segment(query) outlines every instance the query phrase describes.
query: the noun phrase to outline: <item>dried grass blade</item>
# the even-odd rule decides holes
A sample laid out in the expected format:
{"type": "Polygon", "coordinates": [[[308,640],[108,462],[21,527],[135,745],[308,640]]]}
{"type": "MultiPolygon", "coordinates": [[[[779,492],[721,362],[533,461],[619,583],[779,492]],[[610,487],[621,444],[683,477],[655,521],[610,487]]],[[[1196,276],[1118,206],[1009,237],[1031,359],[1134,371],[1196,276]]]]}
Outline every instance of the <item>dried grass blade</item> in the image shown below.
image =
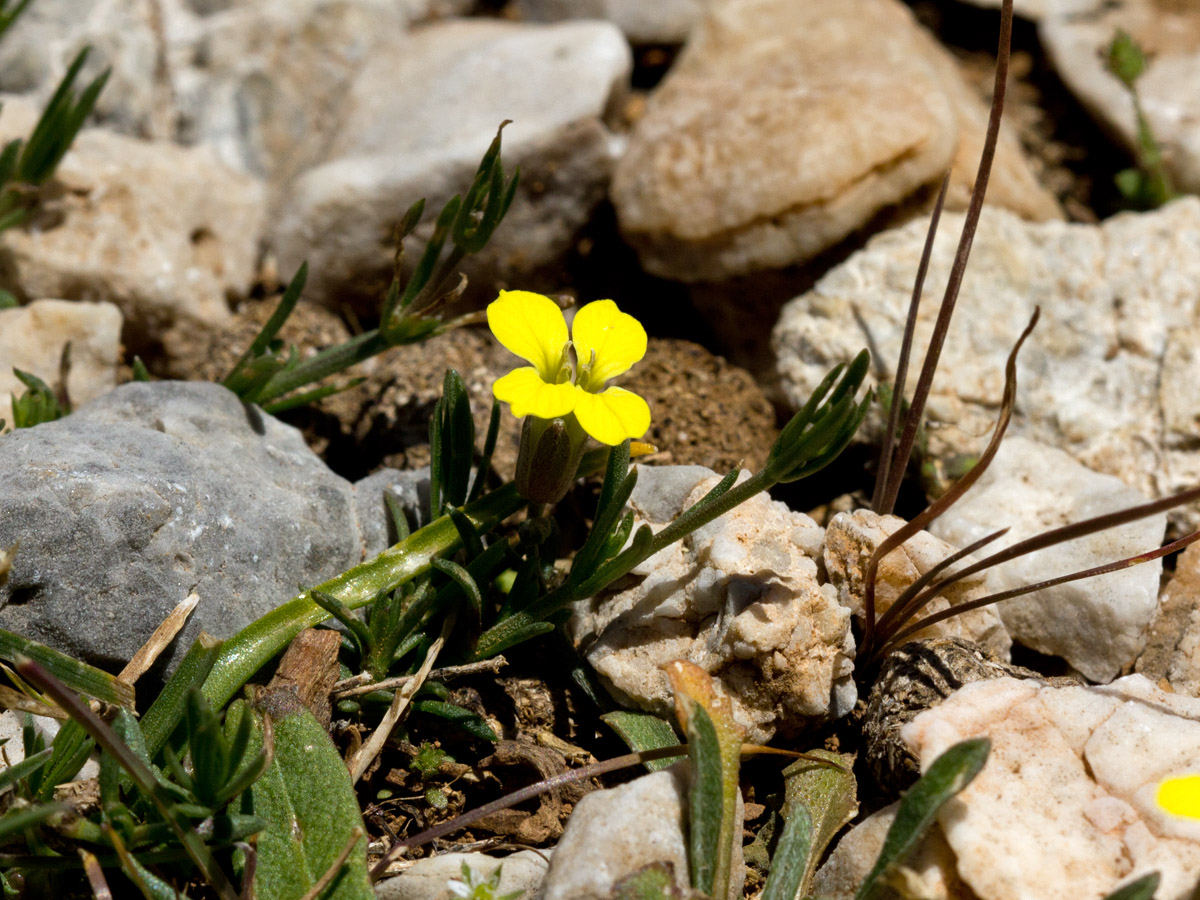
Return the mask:
{"type": "Polygon", "coordinates": [[[185,625],[188,618],[200,601],[200,597],[193,592],[177,605],[160,624],[117,676],[121,681],[132,685],[148,670],[185,625]]]}

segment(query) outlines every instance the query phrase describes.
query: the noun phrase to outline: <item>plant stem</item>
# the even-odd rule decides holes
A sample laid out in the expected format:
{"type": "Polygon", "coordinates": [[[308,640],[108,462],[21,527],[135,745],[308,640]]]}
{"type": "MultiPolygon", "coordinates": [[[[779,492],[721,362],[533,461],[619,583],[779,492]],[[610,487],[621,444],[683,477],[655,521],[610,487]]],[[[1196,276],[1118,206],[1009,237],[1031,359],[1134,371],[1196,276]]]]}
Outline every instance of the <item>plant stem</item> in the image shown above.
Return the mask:
{"type": "MultiPolygon", "coordinates": [[[[221,653],[204,683],[201,693],[216,708],[223,707],[246,681],[306,627],[311,627],[328,618],[329,614],[311,599],[312,590],[320,590],[333,596],[350,609],[361,608],[382,592],[390,591],[430,570],[432,560],[454,551],[461,545],[459,533],[449,516],[443,516],[377,556],[301,594],[252,623],[224,643],[221,653]]],[[[511,483],[464,507],[463,512],[480,532],[485,532],[520,509],[524,502],[511,483]]]]}
{"type": "Polygon", "coordinates": [[[331,376],[368,359],[388,349],[390,345],[378,329],[372,329],[354,337],[343,344],[329,348],[301,362],[293,368],[273,376],[254,397],[254,401],[260,405],[295,389],[331,376]]]}

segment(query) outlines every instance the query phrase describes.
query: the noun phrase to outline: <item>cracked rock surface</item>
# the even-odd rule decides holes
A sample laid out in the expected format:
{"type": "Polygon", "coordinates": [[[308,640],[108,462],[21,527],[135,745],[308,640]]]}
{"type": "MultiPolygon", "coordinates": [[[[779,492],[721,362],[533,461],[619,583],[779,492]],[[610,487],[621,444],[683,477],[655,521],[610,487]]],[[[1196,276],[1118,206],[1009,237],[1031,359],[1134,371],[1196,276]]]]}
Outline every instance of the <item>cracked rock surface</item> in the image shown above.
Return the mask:
{"type": "MultiPolygon", "coordinates": [[[[853,648],[849,611],[838,603],[835,589],[817,581],[823,531],[807,516],[761,494],[651,557],[601,595],[578,603],[568,626],[569,634],[609,688],[620,700],[665,716],[672,708],[667,679],[658,667],[671,660],[685,659],[706,670],[732,702],[735,719],[748,729],[747,741],[766,742],[777,733],[786,735],[824,717],[844,715],[855,704],[856,692],[851,676],[853,648]]],[[[643,467],[630,501],[637,524],[649,523],[657,530],[699,499],[720,480],[712,471],[697,465],[653,468],[643,467]]]]}
{"type": "Polygon", "coordinates": [[[132,656],[165,616],[192,591],[201,599],[180,639],[164,655],[168,662],[189,646],[200,629],[225,638],[305,588],[327,579],[363,560],[364,544],[356,518],[354,486],[327,469],[295,429],[242,402],[217,384],[173,382],[135,383],[122,386],[63,419],[0,436],[0,547],[21,542],[6,585],[0,586],[0,625],[95,664],[121,665],[132,656]]]}
{"type": "Polygon", "coordinates": [[[1121,885],[1155,870],[1161,874],[1158,900],[1181,900],[1191,896],[1200,864],[1200,822],[1162,812],[1154,800],[1161,779],[1200,770],[1200,700],[1162,692],[1138,674],[1101,687],[1053,687],[1037,682],[1004,678],[970,684],[902,729],[902,735],[926,771],[935,758],[956,742],[984,735],[991,740],[991,753],[978,777],[938,812],[939,827],[955,857],[956,872],[980,900],[1102,898],[1121,885]]]}
{"type": "MultiPolygon", "coordinates": [[[[1200,326],[1195,325],[1200,291],[1200,200],[1188,197],[1151,213],[1118,215],[1098,225],[1026,222],[1000,209],[985,208],[926,412],[930,454],[937,459],[980,452],[990,436],[1003,390],[1005,359],[1037,305],[1042,317],[1018,359],[1018,400],[1008,435],[1021,434],[1066,451],[1090,469],[1114,475],[1153,499],[1200,483],[1200,397],[1193,387],[1200,378],[1200,326]]],[[[894,366],[927,223],[918,221],[879,235],[784,308],[773,335],[782,389],[792,405],[801,405],[832,364],[848,360],[869,343],[877,364],[894,366]]],[[[914,368],[928,339],[964,217],[946,213],[934,248],[914,345],[914,368]]],[[[1200,525],[1200,513],[1192,509],[1173,512],[1171,523],[1187,531],[1200,525]]]]}

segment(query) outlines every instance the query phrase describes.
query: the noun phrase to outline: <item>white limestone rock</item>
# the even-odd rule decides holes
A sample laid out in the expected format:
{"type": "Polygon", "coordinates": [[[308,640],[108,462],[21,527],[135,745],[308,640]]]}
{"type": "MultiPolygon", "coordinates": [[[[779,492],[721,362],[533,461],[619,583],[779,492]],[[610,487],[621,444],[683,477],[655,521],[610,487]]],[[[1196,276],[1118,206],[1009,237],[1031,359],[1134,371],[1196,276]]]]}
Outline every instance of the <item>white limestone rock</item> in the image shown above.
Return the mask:
{"type": "MultiPolygon", "coordinates": [[[[864,595],[865,574],[871,556],[882,541],[907,523],[895,515],[881,516],[869,510],[861,509],[837,514],[830,522],[825,533],[824,562],[830,583],[836,588],[839,602],[857,618],[861,626],[865,620],[864,595]]],[[[875,610],[876,620],[888,610],[907,587],[958,549],[926,531],[921,531],[881,559],[876,578],[875,610]]],[[[994,608],[984,607],[955,616],[917,632],[913,638],[961,637],[979,644],[1003,659],[1009,659],[1011,639],[994,608]]],[[[921,616],[932,614],[988,594],[983,575],[964,579],[946,590],[921,612],[921,616]]]]}
{"type": "MultiPolygon", "coordinates": [[[[1001,527],[1011,528],[1008,533],[975,555],[981,557],[1053,528],[1144,503],[1146,498],[1113,476],[1099,474],[1078,463],[1067,453],[1021,437],[1006,438],[989,468],[967,494],[931,526],[932,532],[952,544],[966,546],[1001,527]]],[[[1156,611],[1162,561],[1155,561],[1006,600],[994,607],[1014,639],[1041,652],[1061,656],[1092,681],[1108,682],[1135,660],[1146,643],[1146,630],[1156,611]]],[[[994,593],[1113,562],[1160,546],[1166,526],[1166,514],[1157,515],[1041,550],[986,570],[987,593],[994,593]]]]}
{"type": "Polygon", "coordinates": [[[228,300],[245,294],[253,281],[266,213],[262,183],[222,166],[208,148],[183,148],[166,141],[144,141],[94,129],[81,132],[55,174],[64,189],[61,197],[48,202],[41,215],[20,228],[8,229],[0,240],[0,267],[7,281],[22,297],[112,301],[125,314],[126,338],[134,345],[160,334],[169,325],[179,320],[219,324],[229,319],[228,300]]]}
{"type": "Polygon", "coordinates": [[[454,894],[447,893],[450,882],[462,882],[464,864],[480,879],[490,878],[499,868],[500,877],[493,896],[499,898],[517,891],[523,892],[518,900],[533,900],[537,895],[548,868],[546,857],[554,851],[524,850],[502,858],[494,857],[482,852],[458,853],[446,853],[421,859],[400,875],[382,881],[375,885],[376,900],[445,900],[454,894]]]}
{"type": "MultiPolygon", "coordinates": [[[[1091,12],[1105,0],[1014,0],[1013,6],[1015,15],[1034,20],[1040,20],[1050,16],[1079,14],[1091,12]]],[[[999,10],[1003,0],[962,0],[971,5],[999,10]]]]}
{"type": "Polygon", "coordinates": [[[361,297],[377,304],[390,281],[394,257],[393,230],[412,202],[426,197],[426,222],[416,235],[427,238],[437,211],[452,195],[462,193],[469,185],[480,160],[504,118],[513,120],[503,135],[503,158],[508,171],[521,166],[521,185],[507,216],[486,250],[471,261],[476,270],[509,277],[557,262],[603,196],[617,143],[601,120],[627,89],[631,63],[630,49],[616,26],[596,21],[539,26],[479,19],[436,23],[378,48],[342,100],[343,116],[324,163],[299,176],[272,236],[282,272],[292,272],[307,258],[311,272],[305,296],[320,300],[361,297]]]}
{"type": "MultiPolygon", "coordinates": [[[[612,196],[623,234],[637,249],[644,266],[655,274],[686,281],[711,280],[802,262],[841,240],[883,210],[939,179],[961,152],[974,153],[987,112],[966,86],[948,53],[917,25],[909,9],[893,0],[714,0],[663,83],[653,92],[614,174],[612,196]]],[[[991,197],[1037,219],[1059,215],[1055,201],[1038,187],[1013,138],[1004,132],[991,197]]],[[[966,192],[956,189],[951,200],[958,201],[966,192]]]]}
{"type": "Polygon", "coordinates": [[[521,17],[529,21],[552,22],[573,19],[594,19],[611,21],[618,26],[632,43],[654,43],[677,44],[684,41],[709,4],[711,0],[656,0],[652,3],[646,3],[641,0],[517,0],[516,7],[521,17]]]}
{"type": "Polygon", "coordinates": [[[1200,83],[1200,6],[1189,0],[1125,0],[1118,4],[1093,0],[1085,15],[1074,9],[1058,10],[1042,19],[1038,33],[1049,58],[1066,85],[1105,128],[1119,137],[1133,155],[1137,152],[1137,124],[1132,99],[1123,84],[1106,70],[1107,50],[1119,28],[1129,32],[1146,53],[1148,66],[1137,82],[1138,95],[1146,117],[1164,153],[1164,162],[1178,189],[1193,192],[1200,191],[1200,100],[1196,88],[1200,83]]]}
{"type": "MultiPolygon", "coordinates": [[[[665,861],[673,867],[677,886],[690,888],[687,846],[688,778],[686,764],[678,764],[668,769],[643,776],[617,788],[590,792],[576,806],[557,845],[542,887],[540,900],[607,900],[614,883],[650,864],[665,861]]],[[[729,900],[742,897],[744,870],[740,841],[735,841],[729,900]]],[[[734,834],[741,833],[743,806],[739,793],[734,834]]]]}
{"type": "MultiPolygon", "coordinates": [[[[1003,388],[1005,359],[1037,305],[1042,317],[1018,360],[1018,396],[1010,435],[1021,434],[1068,452],[1087,467],[1116,476],[1152,499],[1200,484],[1200,457],[1194,440],[1200,405],[1193,387],[1200,372],[1196,319],[1200,294],[1200,201],[1187,197],[1152,213],[1119,215],[1097,226],[1056,223],[1028,223],[1002,210],[985,208],[926,413],[930,455],[935,459],[980,452],[990,436],[1003,388]]],[[[798,407],[834,363],[849,360],[868,343],[878,350],[874,363],[890,370],[896,361],[927,222],[916,221],[873,238],[866,247],[824,276],[811,291],[785,305],[772,337],[782,391],[798,407]]],[[[962,223],[961,215],[945,214],[934,251],[916,333],[914,372],[930,333],[962,223]]],[[[1184,510],[1171,516],[1175,525],[1191,529],[1200,523],[1196,510],[1184,510]]]]}
{"type": "MultiPolygon", "coordinates": [[[[658,667],[674,659],[686,659],[707,671],[732,703],[735,719],[748,729],[747,741],[766,742],[776,734],[790,734],[817,720],[847,714],[856,702],[856,690],[851,676],[853,648],[849,611],[838,603],[835,588],[817,581],[822,531],[810,518],[760,494],[644,562],[602,594],[576,604],[567,632],[607,686],[622,701],[665,716],[672,710],[668,681],[658,667]]],[[[649,523],[657,530],[701,497],[720,480],[711,470],[697,467],[643,467],[630,502],[638,524],[649,523]]]]}
{"type": "Polygon", "coordinates": [[[958,875],[981,900],[1100,900],[1119,886],[1155,870],[1161,874],[1158,900],[1185,900],[1192,895],[1200,865],[1200,822],[1169,815],[1154,802],[1158,783],[1165,778],[1200,771],[1200,701],[1160,691],[1137,674],[1101,687],[1052,687],[1033,681],[1004,678],[970,684],[905,726],[901,734],[926,770],[936,757],[958,741],[987,735],[992,749],[981,774],[938,813],[940,828],[955,856],[958,875]]]}
{"type": "Polygon", "coordinates": [[[21,396],[26,389],[13,373],[14,368],[33,374],[53,388],[58,386],[63,347],[70,343],[69,368],[65,388],[72,407],[77,407],[115,387],[120,354],[121,313],[113,304],[105,302],[77,302],[43,299],[24,306],[0,311],[0,418],[12,424],[11,395],[21,396]]]}

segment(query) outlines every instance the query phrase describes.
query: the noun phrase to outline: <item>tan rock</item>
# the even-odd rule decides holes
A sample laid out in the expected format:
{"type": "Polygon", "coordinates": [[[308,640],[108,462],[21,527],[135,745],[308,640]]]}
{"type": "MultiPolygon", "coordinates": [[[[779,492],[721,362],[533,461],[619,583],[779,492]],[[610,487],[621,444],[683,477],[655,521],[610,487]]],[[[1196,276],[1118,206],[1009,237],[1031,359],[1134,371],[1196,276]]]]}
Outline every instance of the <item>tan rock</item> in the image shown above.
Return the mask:
{"type": "Polygon", "coordinates": [[[221,322],[229,316],[227,298],[247,292],[253,278],[265,216],[264,191],[258,180],[234,172],[217,162],[209,148],[184,149],[171,143],[142,141],[98,130],[87,130],[80,134],[56,173],[63,192],[46,203],[41,216],[18,229],[8,229],[0,239],[0,269],[19,294],[28,297],[59,297],[75,300],[109,300],[122,309],[128,328],[126,337],[134,345],[152,339],[176,319],[221,322]]]}
{"type": "MultiPolygon", "coordinates": [[[[894,0],[718,0],[694,31],[667,79],[653,94],[614,176],[612,194],[623,232],[638,249],[645,267],[658,274],[687,281],[713,279],[804,261],[853,232],[881,210],[941,177],[955,158],[962,137],[978,126],[981,106],[962,81],[947,53],[917,26],[909,10],[894,0]]],[[[995,188],[995,197],[1019,197],[1021,212],[1054,216],[1054,204],[1025,173],[1016,186],[995,188]]],[[[1024,167],[1014,142],[1006,138],[996,180],[1024,167]]]]}
{"type": "MultiPolygon", "coordinates": [[[[839,602],[850,610],[861,624],[865,618],[864,595],[865,574],[871,556],[882,541],[904,525],[906,521],[896,516],[882,516],[864,509],[836,515],[826,527],[824,561],[830,583],[837,589],[839,602]]],[[[958,549],[922,530],[881,559],[876,578],[875,608],[876,620],[892,606],[907,587],[958,549]]],[[[982,607],[935,624],[915,634],[913,638],[962,637],[980,644],[1004,659],[1008,658],[1012,640],[993,607],[982,607]]],[[[928,615],[988,594],[985,576],[981,574],[959,581],[930,603],[920,615],[928,615]]]]}
{"type": "Polygon", "coordinates": [[[14,368],[36,375],[54,389],[59,386],[60,366],[64,345],[70,343],[70,366],[65,389],[72,407],[77,407],[115,387],[120,351],[121,313],[113,304],[105,302],[79,302],[45,299],[14,309],[0,310],[0,418],[12,424],[11,395],[19,396],[27,389],[13,374],[14,368]]]}

